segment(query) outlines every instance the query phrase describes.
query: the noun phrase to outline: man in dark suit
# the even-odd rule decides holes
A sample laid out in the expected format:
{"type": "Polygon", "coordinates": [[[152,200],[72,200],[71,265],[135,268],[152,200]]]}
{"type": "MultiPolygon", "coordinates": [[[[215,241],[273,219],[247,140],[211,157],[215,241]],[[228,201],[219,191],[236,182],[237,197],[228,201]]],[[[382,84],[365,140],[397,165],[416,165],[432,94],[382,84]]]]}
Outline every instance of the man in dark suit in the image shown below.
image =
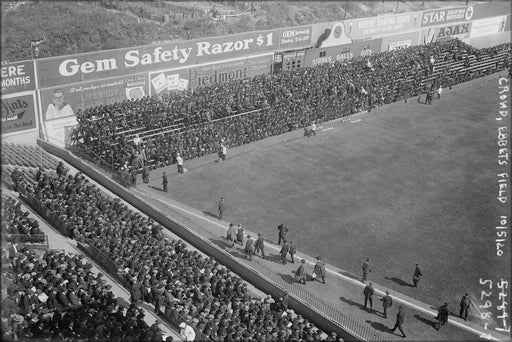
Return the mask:
{"type": "Polygon", "coordinates": [[[420,280],[422,273],[419,267],[419,264],[416,264],[416,265],[413,277],[413,283],[414,288],[417,288],[417,285],[420,280]]]}
{"type": "Polygon", "coordinates": [[[372,310],[373,304],[373,299],[372,297],[374,293],[374,288],[373,290],[372,282],[370,282],[364,289],[363,293],[364,295],[364,305],[366,309],[369,301],[370,307],[371,311],[372,310]]]}
{"type": "Polygon", "coordinates": [[[280,251],[281,256],[281,260],[283,264],[286,264],[286,257],[289,252],[290,247],[288,243],[287,244],[286,239],[283,240],[283,245],[280,251]]]}
{"type": "Polygon", "coordinates": [[[389,291],[385,291],[386,295],[382,298],[383,312],[385,318],[387,318],[387,309],[391,307],[393,302],[392,299],[393,298],[389,295],[389,291]]]}
{"type": "Polygon", "coordinates": [[[258,237],[256,241],[255,242],[255,253],[261,252],[262,258],[265,259],[264,244],[264,239],[261,233],[258,233],[258,237]]]}
{"type": "Polygon", "coordinates": [[[278,232],[279,230],[278,237],[278,245],[282,244],[281,243],[281,241],[285,240],[286,236],[286,233],[290,230],[282,224],[281,224],[277,226],[278,232]]]}
{"type": "Polygon", "coordinates": [[[448,304],[445,302],[443,305],[438,308],[438,314],[436,318],[438,322],[436,325],[436,330],[439,330],[440,326],[446,324],[448,321],[449,313],[448,304]]]}
{"type": "Polygon", "coordinates": [[[250,262],[252,259],[252,255],[254,251],[254,240],[250,237],[252,236],[248,235],[244,251],[245,253],[245,257],[247,260],[247,256],[250,262]]]}
{"type": "Polygon", "coordinates": [[[404,311],[402,306],[399,306],[398,310],[399,310],[396,317],[396,322],[394,328],[389,330],[392,333],[398,328],[402,334],[405,339],[406,336],[403,330],[404,318],[404,311]]]}
{"type": "Polygon", "coordinates": [[[467,292],[461,299],[460,306],[459,317],[465,320],[466,321],[467,320],[468,312],[469,309],[471,304],[471,301],[467,292]]]}
{"type": "Polygon", "coordinates": [[[166,192],[168,191],[168,181],[167,177],[166,172],[164,172],[162,178],[163,191],[166,192]]]}

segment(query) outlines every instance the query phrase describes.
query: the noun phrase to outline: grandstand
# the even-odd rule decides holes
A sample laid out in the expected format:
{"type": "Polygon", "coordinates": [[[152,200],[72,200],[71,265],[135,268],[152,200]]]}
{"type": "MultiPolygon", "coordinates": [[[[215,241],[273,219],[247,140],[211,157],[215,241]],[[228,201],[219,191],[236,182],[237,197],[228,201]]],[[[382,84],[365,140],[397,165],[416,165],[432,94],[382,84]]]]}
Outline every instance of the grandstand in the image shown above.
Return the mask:
{"type": "MultiPolygon", "coordinates": [[[[2,298],[3,340],[228,341],[367,341],[404,340],[400,334],[391,332],[400,305],[404,307],[406,340],[504,340],[511,336],[501,329],[510,322],[497,316],[498,306],[492,307],[494,315],[483,315],[482,279],[510,280],[510,246],[505,243],[501,259],[494,256],[494,221],[505,214],[495,202],[496,144],[496,115],[481,115],[498,109],[498,80],[507,77],[511,59],[510,42],[478,49],[465,37],[455,37],[422,44],[418,41],[392,50],[381,36],[382,49],[371,52],[370,43],[356,56],[331,61],[322,47],[296,45],[297,58],[322,61],[286,70],[278,68],[243,79],[192,88],[182,72],[172,75],[166,70],[139,69],[142,74],[117,76],[116,49],[111,60],[96,59],[97,73],[111,67],[106,81],[91,78],[86,54],[76,80],[68,84],[49,70],[66,57],[31,61],[38,71],[38,88],[17,90],[2,97],[7,134],[2,144],[2,298]],[[290,228],[287,237],[299,249],[294,261],[304,260],[307,284],[298,283],[298,263],[283,264],[276,226],[281,223],[290,228]],[[58,103],[64,93],[72,105],[76,91],[101,85],[105,88],[122,85],[122,94],[70,108],[69,103],[58,103]],[[363,305],[363,290],[369,282],[361,281],[361,262],[371,257],[370,280],[375,288],[373,308],[363,305]],[[247,260],[248,239],[262,232],[267,255],[247,260]],[[230,222],[244,227],[240,245],[231,246],[225,235],[230,222]],[[467,322],[458,316],[459,300],[467,292],[473,302],[467,322]],[[437,308],[446,301],[451,310],[448,324],[437,330],[437,308]],[[385,318],[381,312],[381,299],[388,290],[395,301],[385,318]],[[414,263],[419,263],[424,275],[416,289],[411,284],[414,263]],[[326,263],[326,284],[317,281],[319,255],[326,263]],[[187,174],[175,172],[178,152],[186,162],[187,174]],[[219,197],[227,199],[224,218],[216,214],[219,197]],[[221,145],[229,148],[226,161],[218,157],[221,145]],[[162,192],[163,173],[169,182],[169,192],[162,192]],[[141,173],[149,174],[149,182],[140,182],[141,173]],[[314,122],[316,135],[305,134],[314,122]]],[[[410,20],[403,35],[426,33],[416,18],[419,12],[395,17],[410,20]]],[[[477,16],[477,27],[493,27],[511,18],[505,16],[490,20],[477,16]]],[[[282,50],[262,51],[275,66],[282,50]]],[[[474,7],[461,6],[462,20],[470,21],[474,7]]],[[[199,60],[203,71],[226,62],[199,60]]],[[[240,55],[239,61],[255,66],[253,57],[240,55]]],[[[328,29],[317,43],[334,39],[328,29]]],[[[272,32],[263,36],[270,46],[272,32]]],[[[185,66],[189,76],[198,70],[185,66]]]]}

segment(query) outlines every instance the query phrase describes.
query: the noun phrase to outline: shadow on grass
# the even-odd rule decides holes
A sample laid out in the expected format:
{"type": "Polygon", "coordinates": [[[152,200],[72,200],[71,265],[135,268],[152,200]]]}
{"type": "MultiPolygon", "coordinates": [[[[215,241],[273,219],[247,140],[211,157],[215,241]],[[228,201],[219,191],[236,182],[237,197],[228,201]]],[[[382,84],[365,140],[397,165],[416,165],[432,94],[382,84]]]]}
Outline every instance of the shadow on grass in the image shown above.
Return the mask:
{"type": "Polygon", "coordinates": [[[384,332],[389,332],[389,331],[388,327],[383,324],[378,322],[374,322],[369,320],[366,320],[365,322],[370,324],[372,328],[373,328],[379,331],[384,332]]]}
{"type": "Polygon", "coordinates": [[[218,219],[220,219],[218,215],[210,212],[208,211],[203,211],[203,213],[204,215],[218,219]]]}
{"type": "Polygon", "coordinates": [[[414,314],[413,317],[425,324],[430,326],[435,329],[437,324],[437,321],[433,321],[427,318],[423,317],[418,314],[414,314]]]}
{"type": "Polygon", "coordinates": [[[163,192],[163,187],[151,185],[148,185],[149,188],[159,191],[163,192]]]}
{"type": "Polygon", "coordinates": [[[339,299],[345,302],[350,305],[358,307],[359,309],[364,311],[368,311],[369,310],[365,308],[363,304],[356,302],[355,302],[350,299],[346,298],[342,296],[340,296],[339,299]]]}
{"type": "Polygon", "coordinates": [[[413,284],[411,284],[401,279],[394,277],[385,277],[385,279],[390,280],[396,283],[401,286],[408,287],[414,287],[413,284]]]}
{"type": "Polygon", "coordinates": [[[293,284],[297,282],[295,278],[292,275],[288,274],[278,273],[279,276],[285,281],[289,284],[293,284]]]}
{"type": "Polygon", "coordinates": [[[280,264],[282,264],[281,259],[281,255],[279,254],[269,254],[267,255],[266,256],[266,260],[267,260],[280,264]]]}

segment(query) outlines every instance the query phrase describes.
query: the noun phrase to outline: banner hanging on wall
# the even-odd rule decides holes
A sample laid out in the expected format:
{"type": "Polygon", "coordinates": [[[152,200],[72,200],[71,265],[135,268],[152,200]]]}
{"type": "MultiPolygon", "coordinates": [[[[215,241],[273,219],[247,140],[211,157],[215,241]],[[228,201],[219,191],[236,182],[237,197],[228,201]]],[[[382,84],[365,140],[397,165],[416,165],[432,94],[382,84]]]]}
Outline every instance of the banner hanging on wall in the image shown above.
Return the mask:
{"type": "Polygon", "coordinates": [[[9,63],[1,66],[1,94],[4,95],[32,90],[36,89],[34,69],[34,65],[33,61],[20,61],[22,62],[9,63]]]}
{"type": "Polygon", "coordinates": [[[23,131],[37,128],[34,92],[22,95],[15,95],[11,97],[3,97],[1,100],[1,133],[4,134],[23,131]]]}
{"type": "Polygon", "coordinates": [[[137,99],[149,94],[148,74],[138,74],[131,76],[79,83],[70,85],[64,85],[59,87],[44,89],[40,91],[41,97],[43,118],[46,121],[74,115],[79,108],[83,109],[133,99],[137,99]]]}

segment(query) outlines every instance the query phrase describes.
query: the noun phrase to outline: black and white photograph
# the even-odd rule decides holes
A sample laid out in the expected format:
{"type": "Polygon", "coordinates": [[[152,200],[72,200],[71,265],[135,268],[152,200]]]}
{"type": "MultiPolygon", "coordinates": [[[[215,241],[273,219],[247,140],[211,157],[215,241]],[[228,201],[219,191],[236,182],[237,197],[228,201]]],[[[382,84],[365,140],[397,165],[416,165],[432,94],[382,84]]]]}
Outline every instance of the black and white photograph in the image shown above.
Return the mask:
{"type": "Polygon", "coordinates": [[[139,342],[271,342],[510,341],[512,283],[510,170],[512,33],[510,1],[417,1],[413,0],[263,1],[104,0],[90,1],[31,0],[1,2],[1,124],[1,340],[9,342],[139,342]]]}

